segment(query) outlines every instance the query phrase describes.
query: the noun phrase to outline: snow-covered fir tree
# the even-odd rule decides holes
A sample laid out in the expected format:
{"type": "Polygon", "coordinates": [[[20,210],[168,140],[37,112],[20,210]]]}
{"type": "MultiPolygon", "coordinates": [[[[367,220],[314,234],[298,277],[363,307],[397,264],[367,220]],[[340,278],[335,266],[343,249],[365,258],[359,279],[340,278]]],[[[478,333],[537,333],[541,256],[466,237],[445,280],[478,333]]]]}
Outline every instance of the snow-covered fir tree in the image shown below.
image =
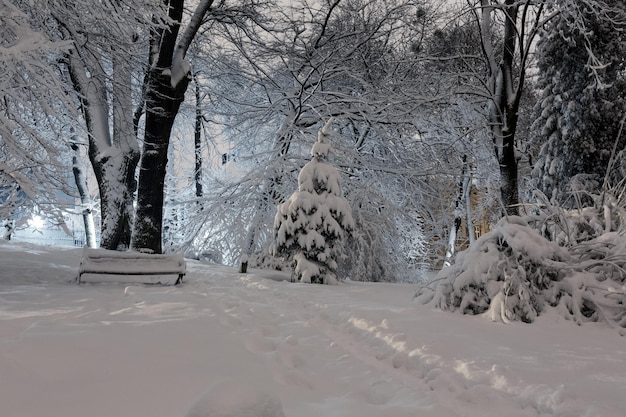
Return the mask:
{"type": "Polygon", "coordinates": [[[538,188],[550,198],[564,199],[572,192],[581,191],[585,194],[601,186],[612,156],[614,148],[619,152],[626,142],[624,135],[619,137],[620,122],[626,109],[623,91],[626,87],[626,79],[623,72],[626,54],[626,13],[617,1],[609,1],[599,9],[585,6],[581,0],[573,0],[553,5],[558,13],[544,26],[537,49],[539,74],[538,86],[541,90],[541,98],[535,108],[537,118],[533,125],[537,145],[541,147],[533,172],[534,180],[538,188]]]}
{"type": "Polygon", "coordinates": [[[340,241],[346,232],[350,232],[355,227],[349,203],[342,195],[339,174],[335,167],[326,162],[331,148],[328,138],[331,118],[318,133],[318,138],[311,150],[312,160],[303,167],[298,177],[298,190],[285,202],[278,206],[274,226],[276,231],[275,254],[286,256],[294,261],[294,272],[300,282],[332,284],[336,283],[337,259],[341,252],[340,241]]]}

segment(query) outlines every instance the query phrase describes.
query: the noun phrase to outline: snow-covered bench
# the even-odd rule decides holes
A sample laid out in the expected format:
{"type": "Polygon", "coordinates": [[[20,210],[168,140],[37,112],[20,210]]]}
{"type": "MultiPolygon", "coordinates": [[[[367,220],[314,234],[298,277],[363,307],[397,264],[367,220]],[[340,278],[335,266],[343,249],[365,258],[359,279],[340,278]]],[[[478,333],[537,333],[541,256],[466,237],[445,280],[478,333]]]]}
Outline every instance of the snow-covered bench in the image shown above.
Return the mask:
{"type": "Polygon", "coordinates": [[[130,251],[125,252],[100,249],[93,249],[85,247],[79,268],[78,282],[115,282],[172,285],[181,283],[186,271],[186,263],[182,254],[152,254],[130,251]]]}

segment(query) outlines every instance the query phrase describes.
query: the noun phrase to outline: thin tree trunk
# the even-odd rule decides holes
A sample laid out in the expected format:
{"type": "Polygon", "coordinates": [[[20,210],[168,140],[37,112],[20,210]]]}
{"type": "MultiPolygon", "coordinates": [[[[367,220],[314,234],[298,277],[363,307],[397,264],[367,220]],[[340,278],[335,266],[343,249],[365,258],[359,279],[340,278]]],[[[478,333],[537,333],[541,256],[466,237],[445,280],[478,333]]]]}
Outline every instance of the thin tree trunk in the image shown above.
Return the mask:
{"type": "Polygon", "coordinates": [[[203,196],[202,173],[202,147],[201,138],[203,119],[201,104],[201,93],[199,84],[197,74],[194,75],[194,76],[196,107],[194,135],[195,167],[195,172],[194,170],[195,177],[196,197],[200,198],[203,196]]]}
{"type": "Polygon", "coordinates": [[[499,98],[502,115],[502,148],[498,150],[498,160],[500,165],[501,179],[502,183],[501,188],[503,202],[507,214],[512,215],[519,214],[518,165],[515,149],[515,135],[517,127],[520,94],[522,90],[524,81],[523,68],[520,69],[519,85],[515,88],[513,80],[514,60],[518,34],[517,29],[517,19],[519,6],[516,4],[516,0],[506,0],[505,15],[504,46],[503,60],[500,67],[502,74],[503,83],[499,98]]]}
{"type": "MultiPolygon", "coordinates": [[[[463,162],[462,173],[459,179],[459,184],[458,182],[459,190],[455,203],[453,224],[451,228],[444,262],[444,266],[450,266],[452,258],[456,250],[456,241],[462,222],[462,218],[463,214],[462,209],[462,203],[464,199],[465,191],[464,187],[465,183],[466,155],[463,155],[463,162]]],[[[469,225],[468,230],[469,232],[469,225]]]]}
{"type": "Polygon", "coordinates": [[[471,179],[471,175],[466,175],[464,181],[464,187],[465,207],[466,215],[467,233],[470,245],[474,243],[476,237],[474,231],[472,216],[471,197],[471,186],[472,182],[471,179]]]}
{"type": "Polygon", "coordinates": [[[72,169],[76,185],[78,190],[82,208],[82,214],[85,233],[86,243],[89,248],[97,248],[94,218],[93,220],[92,202],[89,193],[85,174],[79,163],[80,159],[78,144],[75,141],[71,143],[71,148],[74,152],[73,159],[73,165],[72,169]]]}

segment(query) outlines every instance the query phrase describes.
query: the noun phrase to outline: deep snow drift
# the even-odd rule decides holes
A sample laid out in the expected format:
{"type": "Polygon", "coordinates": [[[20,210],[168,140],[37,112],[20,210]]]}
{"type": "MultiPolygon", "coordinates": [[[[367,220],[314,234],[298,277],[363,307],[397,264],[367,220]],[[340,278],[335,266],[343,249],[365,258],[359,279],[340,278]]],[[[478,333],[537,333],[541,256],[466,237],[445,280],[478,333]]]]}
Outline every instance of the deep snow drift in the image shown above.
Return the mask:
{"type": "Polygon", "coordinates": [[[29,246],[0,241],[0,414],[4,417],[190,417],[340,417],[457,417],[514,417],[518,416],[623,417],[626,413],[626,339],[599,322],[578,326],[553,314],[541,315],[534,324],[500,324],[481,317],[445,312],[413,302],[414,285],[348,282],[335,286],[297,284],[281,281],[289,275],[259,270],[242,276],[234,269],[189,261],[185,284],[175,287],[110,284],[76,284],[69,281],[76,276],[81,250],[29,246]]]}

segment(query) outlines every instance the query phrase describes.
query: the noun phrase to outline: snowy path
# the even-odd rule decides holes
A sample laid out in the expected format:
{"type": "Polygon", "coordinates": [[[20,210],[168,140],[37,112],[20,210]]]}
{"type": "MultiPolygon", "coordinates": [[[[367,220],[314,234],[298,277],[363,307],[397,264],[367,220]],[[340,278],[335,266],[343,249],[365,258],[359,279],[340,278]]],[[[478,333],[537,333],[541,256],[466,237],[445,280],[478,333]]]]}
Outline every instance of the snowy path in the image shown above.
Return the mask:
{"type": "Polygon", "coordinates": [[[624,417],[626,410],[626,340],[602,326],[577,326],[550,316],[533,325],[491,323],[484,319],[435,311],[412,303],[413,285],[350,283],[334,286],[295,284],[268,279],[286,277],[278,273],[236,274],[233,269],[190,262],[186,283],[178,288],[113,285],[77,285],[66,282],[76,273],[80,251],[47,252],[0,244],[0,415],[8,417],[72,416],[184,417],[199,400],[198,409],[217,410],[216,390],[226,382],[232,394],[218,407],[225,414],[210,417],[225,417],[228,401],[243,404],[254,400],[252,391],[264,391],[269,399],[279,398],[286,417],[405,417],[478,417],[501,416],[624,417]]]}

